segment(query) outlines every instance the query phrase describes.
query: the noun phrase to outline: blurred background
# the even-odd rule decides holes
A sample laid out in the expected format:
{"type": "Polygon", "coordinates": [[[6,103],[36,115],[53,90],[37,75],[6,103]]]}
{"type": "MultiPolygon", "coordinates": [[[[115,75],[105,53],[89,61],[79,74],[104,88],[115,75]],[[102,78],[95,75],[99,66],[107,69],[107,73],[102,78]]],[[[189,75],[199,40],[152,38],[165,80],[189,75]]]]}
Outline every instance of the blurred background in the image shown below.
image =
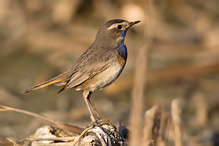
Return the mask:
{"type": "MultiPolygon", "coordinates": [[[[131,21],[139,20],[143,21],[130,29],[125,40],[128,51],[128,60],[124,71],[115,83],[103,90],[93,93],[92,98],[99,111],[104,119],[109,119],[115,124],[120,121],[128,127],[131,107],[131,99],[134,77],[137,53],[139,48],[144,44],[144,37],[147,32],[146,28],[153,30],[152,43],[147,51],[147,71],[145,75],[145,84],[143,107],[144,111],[149,109],[156,104],[160,105],[164,115],[169,115],[171,101],[176,98],[180,100],[182,111],[182,122],[185,133],[185,138],[194,140],[198,143],[211,143],[219,138],[219,36],[219,0],[186,0],[182,1],[168,0],[154,0],[152,9],[149,19],[149,23],[153,22],[149,28],[145,19],[147,4],[144,0],[72,0],[58,0],[54,1],[44,0],[0,0],[0,104],[23,109],[43,115],[58,120],[84,126],[90,123],[89,117],[89,113],[82,97],[82,91],[76,91],[73,89],[61,94],[57,94],[61,87],[52,86],[34,91],[28,94],[22,94],[21,91],[27,88],[57,75],[70,68],[76,60],[94,40],[96,33],[102,24],[111,19],[119,18],[131,21]]],[[[17,139],[23,138],[31,134],[38,128],[48,123],[41,120],[17,113],[9,112],[0,112],[0,139],[4,141],[6,137],[13,137],[17,139]]]]}

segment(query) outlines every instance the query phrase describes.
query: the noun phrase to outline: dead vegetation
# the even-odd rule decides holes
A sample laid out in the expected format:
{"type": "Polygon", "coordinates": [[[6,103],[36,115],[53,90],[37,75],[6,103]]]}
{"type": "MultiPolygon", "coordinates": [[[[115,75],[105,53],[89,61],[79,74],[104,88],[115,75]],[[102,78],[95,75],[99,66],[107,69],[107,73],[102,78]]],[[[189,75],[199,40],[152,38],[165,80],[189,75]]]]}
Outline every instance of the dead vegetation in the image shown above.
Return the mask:
{"type": "Polygon", "coordinates": [[[168,145],[168,141],[175,139],[175,146],[182,146],[184,141],[183,134],[181,116],[179,103],[180,102],[176,99],[172,101],[171,110],[171,116],[167,117],[163,117],[161,107],[156,105],[149,110],[145,112],[145,120],[144,125],[138,124],[140,125],[131,128],[135,128],[130,132],[125,126],[123,126],[119,123],[117,128],[109,121],[98,121],[84,128],[74,125],[62,122],[55,120],[27,111],[10,107],[5,106],[1,106],[0,112],[15,112],[25,114],[49,122],[55,126],[49,126],[49,125],[41,127],[35,130],[34,134],[20,140],[16,140],[13,138],[7,138],[8,142],[1,143],[5,145],[24,146],[42,146],[40,145],[49,146],[57,146],[55,145],[64,146],[68,146],[72,145],[77,146],[102,145],[111,146],[124,146],[138,143],[138,145],[168,145]],[[140,133],[136,139],[136,135],[131,132],[137,130],[144,133],[140,133]],[[171,132],[175,134],[170,139],[169,135],[171,132]],[[140,141],[135,142],[137,138],[140,141]]]}

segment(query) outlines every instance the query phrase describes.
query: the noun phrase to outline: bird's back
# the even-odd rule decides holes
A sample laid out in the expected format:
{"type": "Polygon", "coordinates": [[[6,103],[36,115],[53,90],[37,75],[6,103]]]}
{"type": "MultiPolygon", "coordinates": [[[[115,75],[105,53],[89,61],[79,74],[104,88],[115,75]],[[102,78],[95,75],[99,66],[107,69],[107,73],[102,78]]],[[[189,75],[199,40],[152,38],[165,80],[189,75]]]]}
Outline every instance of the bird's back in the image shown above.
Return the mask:
{"type": "Polygon", "coordinates": [[[119,75],[121,71],[125,64],[125,60],[118,53],[118,49],[114,48],[99,48],[96,45],[92,45],[80,56],[72,69],[72,74],[68,81],[66,81],[67,83],[60,92],[73,87],[79,90],[81,89],[84,90],[88,90],[92,91],[97,90],[103,88],[113,82],[119,75]]]}

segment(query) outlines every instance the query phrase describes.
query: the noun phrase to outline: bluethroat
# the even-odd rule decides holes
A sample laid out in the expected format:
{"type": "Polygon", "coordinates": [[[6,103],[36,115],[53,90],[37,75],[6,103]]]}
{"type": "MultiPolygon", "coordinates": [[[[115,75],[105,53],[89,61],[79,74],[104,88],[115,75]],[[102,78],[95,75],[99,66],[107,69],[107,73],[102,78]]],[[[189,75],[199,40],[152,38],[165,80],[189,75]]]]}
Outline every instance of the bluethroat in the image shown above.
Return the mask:
{"type": "Polygon", "coordinates": [[[118,19],[114,19],[107,22],[101,26],[96,35],[96,39],[94,41],[87,49],[78,59],[72,68],[61,74],[49,80],[34,86],[30,88],[25,90],[24,93],[27,93],[33,90],[39,89],[47,86],[53,84],[60,84],[64,86],[58,93],[60,93],[67,90],[67,89],[74,88],[77,90],[83,90],[83,97],[89,111],[91,120],[93,122],[95,122],[95,118],[93,113],[94,111],[99,121],[101,119],[97,110],[94,104],[91,99],[91,93],[97,90],[104,88],[112,83],[118,78],[122,71],[126,63],[127,57],[127,50],[126,46],[124,42],[128,29],[135,24],[139,23],[140,21],[129,22],[129,21],[118,19]]]}

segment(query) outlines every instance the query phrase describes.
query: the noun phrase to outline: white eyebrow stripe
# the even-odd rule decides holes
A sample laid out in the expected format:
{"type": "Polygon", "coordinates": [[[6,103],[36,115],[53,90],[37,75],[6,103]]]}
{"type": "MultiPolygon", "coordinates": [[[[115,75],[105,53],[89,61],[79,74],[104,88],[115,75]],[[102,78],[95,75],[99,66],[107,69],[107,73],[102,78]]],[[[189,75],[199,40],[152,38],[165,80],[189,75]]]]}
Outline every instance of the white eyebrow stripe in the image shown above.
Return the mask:
{"type": "Polygon", "coordinates": [[[116,24],[112,24],[108,29],[107,27],[107,30],[115,28],[119,25],[124,25],[126,23],[114,23],[116,24]]]}
{"type": "Polygon", "coordinates": [[[112,25],[108,28],[107,29],[107,30],[112,29],[116,27],[117,27],[118,24],[121,24],[119,23],[117,23],[112,25]]]}

